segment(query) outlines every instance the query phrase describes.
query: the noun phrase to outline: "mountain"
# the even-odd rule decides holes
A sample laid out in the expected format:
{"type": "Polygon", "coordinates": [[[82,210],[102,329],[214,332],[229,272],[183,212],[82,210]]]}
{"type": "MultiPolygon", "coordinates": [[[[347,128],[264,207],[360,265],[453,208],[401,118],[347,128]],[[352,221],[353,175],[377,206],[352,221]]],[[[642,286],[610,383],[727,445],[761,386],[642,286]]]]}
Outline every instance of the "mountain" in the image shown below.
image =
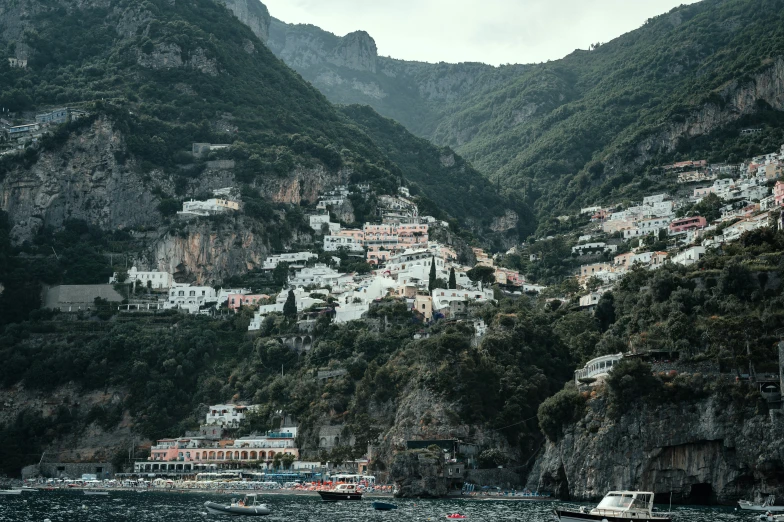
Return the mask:
{"type": "Polygon", "coordinates": [[[506,81],[522,73],[527,67],[517,65],[498,68],[481,63],[437,64],[399,60],[378,55],[375,41],[366,31],[358,31],[339,37],[312,25],[298,24],[287,24],[273,17],[271,21],[268,46],[273,53],[298,72],[335,103],[369,105],[382,114],[401,123],[414,134],[425,137],[431,136],[442,119],[445,105],[458,103],[478,92],[500,86],[506,81]]]}
{"type": "MultiPolygon", "coordinates": [[[[28,157],[5,157],[0,166],[7,197],[3,208],[10,213],[15,241],[29,240],[44,226],[60,227],[68,216],[109,228],[160,225],[164,218],[156,207],[232,184],[243,184],[275,203],[313,203],[320,191],[334,184],[369,182],[388,194],[406,182],[406,169],[394,163],[363,131],[271,53],[262,42],[267,37],[269,17],[264,6],[252,0],[177,2],[162,0],[139,2],[120,1],[62,2],[23,1],[0,5],[0,55],[28,60],[26,68],[12,67],[5,59],[0,66],[0,104],[22,121],[36,110],[65,104],[90,111],[91,119],[62,130],[57,140],[48,140],[28,157]],[[233,144],[230,150],[214,154],[221,162],[195,163],[189,149],[194,142],[233,144]],[[84,155],[84,165],[61,157],[80,153],[69,130],[89,136],[89,144],[106,156],[84,155]],[[132,213],[126,202],[134,199],[145,211],[132,213]],[[133,198],[117,201],[119,190],[132,190],[133,198]],[[101,175],[81,178],[82,167],[101,175]],[[68,176],[56,171],[61,162],[68,176]]],[[[487,217],[484,207],[459,206],[467,215],[446,212],[458,222],[479,223],[487,217]]],[[[422,185],[422,194],[445,209],[451,204],[434,185],[422,185]]],[[[462,177],[487,186],[477,172],[469,169],[462,177]]],[[[440,185],[451,185],[453,177],[445,176],[440,185]]],[[[507,209],[497,208],[494,215],[501,218],[507,209]]]]}
{"type": "MultiPolygon", "coordinates": [[[[702,0],[648,20],[642,27],[590,50],[578,50],[562,59],[539,64],[495,68],[478,64],[425,64],[375,57],[375,68],[360,66],[360,62],[336,60],[332,49],[349,46],[364,54],[362,63],[372,63],[374,45],[353,46],[358,36],[340,38],[310,26],[288,26],[272,19],[269,47],[336,103],[367,103],[384,115],[398,120],[416,134],[453,148],[487,177],[525,195],[540,217],[553,217],[588,203],[640,196],[640,185],[665,190],[671,186],[654,176],[657,164],[689,158],[731,162],[778,146],[784,139],[782,124],[784,120],[784,37],[780,30],[784,5],[781,0],[702,0]],[[741,135],[739,131],[746,127],[762,128],[761,134],[741,135]]],[[[370,42],[370,37],[362,33],[361,39],[370,42]]]]}

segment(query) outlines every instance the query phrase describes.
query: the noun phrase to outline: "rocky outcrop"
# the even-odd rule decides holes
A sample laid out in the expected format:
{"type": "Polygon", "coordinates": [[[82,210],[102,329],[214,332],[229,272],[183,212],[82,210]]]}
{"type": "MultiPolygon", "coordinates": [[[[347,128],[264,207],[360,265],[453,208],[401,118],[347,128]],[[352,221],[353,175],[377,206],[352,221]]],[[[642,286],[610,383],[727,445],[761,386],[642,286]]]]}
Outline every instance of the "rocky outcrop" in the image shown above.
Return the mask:
{"type": "Polygon", "coordinates": [[[352,173],[351,169],[342,169],[336,173],[331,173],[321,166],[310,168],[297,166],[289,176],[278,178],[265,178],[257,183],[262,195],[278,203],[288,203],[298,205],[303,201],[313,202],[317,201],[320,194],[329,188],[346,182],[352,173]]]}
{"type": "Polygon", "coordinates": [[[377,47],[373,38],[366,31],[357,31],[348,34],[341,38],[339,43],[328,57],[328,62],[338,66],[358,71],[376,72],[377,47]]]}
{"type": "Polygon", "coordinates": [[[177,281],[211,285],[219,283],[227,276],[240,274],[261,266],[270,250],[263,231],[254,232],[255,227],[247,225],[242,217],[231,218],[228,223],[216,223],[208,221],[201,221],[190,224],[184,234],[173,234],[167,233],[154,242],[150,249],[149,258],[146,264],[174,274],[177,281]]]}
{"type": "Polygon", "coordinates": [[[518,224],[518,214],[511,210],[506,210],[503,216],[494,218],[491,226],[491,230],[495,232],[504,232],[515,228],[518,224]]]}
{"type": "Polygon", "coordinates": [[[675,150],[679,141],[684,138],[692,138],[709,134],[713,131],[736,121],[744,116],[758,112],[762,103],[780,110],[784,107],[784,57],[778,57],[767,69],[742,82],[735,80],[728,83],[718,94],[722,101],[721,103],[707,103],[698,110],[693,112],[681,122],[669,124],[662,130],[645,138],[638,143],[636,149],[637,155],[636,162],[642,164],[661,152],[669,153],[675,150]]]}
{"type": "Polygon", "coordinates": [[[9,219],[13,223],[12,238],[17,242],[28,240],[43,226],[60,227],[66,219],[81,219],[106,229],[158,226],[162,219],[156,208],[160,200],[151,194],[152,184],[146,184],[130,162],[122,164],[116,159],[125,151],[124,139],[107,118],[99,118],[79,134],[72,135],[60,149],[40,153],[38,161],[28,170],[20,166],[6,175],[0,184],[1,208],[9,214],[9,219]]]}
{"type": "Polygon", "coordinates": [[[211,76],[217,76],[219,72],[217,61],[209,57],[204,49],[198,47],[192,51],[189,56],[183,58],[183,52],[179,45],[172,43],[157,43],[148,54],[140,50],[137,57],[137,63],[143,67],[157,70],[160,69],[169,69],[185,67],[193,68],[211,76]]]}
{"type": "Polygon", "coordinates": [[[390,477],[395,483],[397,492],[395,496],[401,498],[439,498],[445,496],[448,491],[446,482],[443,477],[443,457],[437,452],[432,452],[425,450],[417,450],[397,453],[390,468],[390,477]]]}
{"type": "Polygon", "coordinates": [[[527,70],[525,66],[513,66],[495,67],[481,63],[435,64],[399,60],[378,56],[375,40],[365,31],[357,31],[340,37],[311,25],[294,25],[272,18],[268,46],[272,52],[309,81],[335,103],[357,103],[368,104],[383,115],[396,119],[416,134],[427,136],[432,132],[439,113],[450,103],[494,86],[527,70]]]}
{"type": "Polygon", "coordinates": [[[266,6],[257,0],[215,0],[216,2],[224,5],[233,12],[236,17],[242,22],[249,27],[252,31],[261,41],[266,43],[269,37],[270,16],[266,6]]]}
{"type": "Polygon", "coordinates": [[[779,409],[763,414],[712,397],[698,402],[649,406],[639,405],[616,421],[607,417],[605,400],[600,398],[589,401],[586,414],[580,421],[566,428],[563,438],[556,443],[548,443],[528,478],[528,488],[553,491],[561,497],[579,500],[597,499],[609,490],[628,489],[649,490],[667,497],[672,491],[673,501],[699,503],[714,501],[731,503],[740,498],[751,498],[758,492],[784,494],[784,413],[779,409]]]}

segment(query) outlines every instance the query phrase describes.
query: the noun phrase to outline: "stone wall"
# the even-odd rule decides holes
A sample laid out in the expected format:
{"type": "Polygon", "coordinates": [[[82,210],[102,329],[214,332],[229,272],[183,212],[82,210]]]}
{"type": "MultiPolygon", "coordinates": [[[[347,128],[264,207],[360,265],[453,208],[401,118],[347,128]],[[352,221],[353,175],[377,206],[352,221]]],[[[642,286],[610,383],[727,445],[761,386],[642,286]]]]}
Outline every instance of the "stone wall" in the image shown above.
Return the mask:
{"type": "Polygon", "coordinates": [[[480,486],[486,486],[499,487],[507,489],[522,489],[525,482],[522,476],[516,472],[510,469],[497,469],[469,469],[466,473],[466,482],[476,484],[480,486]]]}
{"type": "Polygon", "coordinates": [[[115,473],[114,466],[110,463],[103,462],[83,463],[51,463],[45,462],[39,465],[33,465],[27,466],[22,469],[22,479],[41,477],[46,478],[66,478],[75,479],[80,478],[85,474],[95,474],[97,479],[106,479],[113,478],[115,473]]]}

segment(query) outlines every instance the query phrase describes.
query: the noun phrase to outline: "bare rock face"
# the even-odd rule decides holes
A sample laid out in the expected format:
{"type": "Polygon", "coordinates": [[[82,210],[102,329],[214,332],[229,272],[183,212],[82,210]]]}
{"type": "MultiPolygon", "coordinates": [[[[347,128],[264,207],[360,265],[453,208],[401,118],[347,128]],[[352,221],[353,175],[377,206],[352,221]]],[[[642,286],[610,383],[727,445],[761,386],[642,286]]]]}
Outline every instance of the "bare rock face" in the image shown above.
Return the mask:
{"type": "Polygon", "coordinates": [[[733,404],[722,403],[718,398],[712,397],[695,403],[665,404],[655,407],[641,405],[615,421],[608,418],[603,398],[589,401],[589,412],[584,419],[567,428],[563,437],[558,443],[548,443],[529,476],[527,487],[552,490],[562,498],[581,500],[595,500],[610,490],[628,489],[647,490],[667,495],[672,492],[674,502],[698,502],[711,500],[726,503],[753,496],[755,487],[780,495],[784,493],[784,465],[781,458],[784,447],[784,416],[780,410],[773,410],[766,414],[740,410],[733,404]]]}
{"type": "Polygon", "coordinates": [[[41,153],[37,162],[29,169],[20,168],[9,173],[0,184],[2,196],[0,207],[9,214],[9,219],[13,223],[12,238],[17,243],[31,239],[41,226],[60,227],[66,219],[81,219],[106,229],[125,228],[141,226],[158,226],[161,222],[161,217],[157,210],[158,200],[131,165],[119,164],[114,153],[124,151],[124,140],[107,119],[99,118],[80,134],[71,136],[62,148],[56,151],[41,153]]]}
{"type": "Polygon", "coordinates": [[[178,282],[213,285],[218,283],[228,276],[244,272],[261,266],[270,250],[262,234],[255,233],[252,227],[247,226],[240,216],[230,222],[216,226],[210,222],[199,222],[189,226],[186,234],[182,235],[165,234],[152,244],[149,265],[174,274],[178,282]]]}
{"type": "Polygon", "coordinates": [[[442,477],[443,469],[443,457],[435,452],[418,450],[397,453],[390,468],[390,475],[396,486],[397,492],[395,496],[401,498],[440,498],[448,493],[446,482],[442,477]]]}
{"type": "Polygon", "coordinates": [[[348,34],[341,38],[340,42],[330,55],[327,60],[336,65],[354,70],[361,71],[376,72],[376,68],[377,48],[374,40],[366,31],[357,31],[348,34]]]}
{"type": "Polygon", "coordinates": [[[262,42],[266,43],[269,37],[270,20],[270,16],[266,6],[257,0],[214,0],[217,2],[224,5],[233,12],[238,19],[250,28],[253,32],[262,42]]]}
{"type": "Polygon", "coordinates": [[[659,132],[641,141],[637,146],[637,163],[644,163],[659,152],[672,152],[681,138],[691,138],[707,134],[716,129],[731,123],[746,115],[758,112],[759,108],[758,104],[763,102],[777,108],[784,108],[784,58],[778,57],[769,67],[744,83],[736,81],[731,82],[718,94],[724,101],[723,106],[711,102],[706,104],[699,110],[692,113],[681,122],[671,124],[659,132]]]}
{"type": "Polygon", "coordinates": [[[160,43],[155,45],[154,49],[148,53],[141,51],[138,53],[137,62],[140,66],[156,70],[189,67],[211,76],[217,76],[219,71],[218,65],[216,60],[209,57],[204,49],[200,48],[196,48],[188,57],[184,58],[182,50],[177,44],[171,43],[160,43]]]}
{"type": "Polygon", "coordinates": [[[504,216],[494,218],[491,228],[494,232],[504,232],[510,230],[514,228],[518,225],[518,221],[519,217],[514,211],[510,210],[506,210],[504,216]]]}

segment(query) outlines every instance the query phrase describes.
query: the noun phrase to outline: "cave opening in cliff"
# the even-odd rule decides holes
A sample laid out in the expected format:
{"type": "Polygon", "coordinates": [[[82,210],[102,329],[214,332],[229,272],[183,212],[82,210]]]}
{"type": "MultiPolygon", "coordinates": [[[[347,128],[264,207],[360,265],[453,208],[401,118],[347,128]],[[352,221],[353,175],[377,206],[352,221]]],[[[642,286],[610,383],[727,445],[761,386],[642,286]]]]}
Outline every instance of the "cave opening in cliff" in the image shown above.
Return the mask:
{"type": "Polygon", "coordinates": [[[691,486],[690,492],[688,496],[684,498],[684,504],[701,505],[709,505],[715,503],[716,499],[710,483],[699,483],[691,486]]]}

